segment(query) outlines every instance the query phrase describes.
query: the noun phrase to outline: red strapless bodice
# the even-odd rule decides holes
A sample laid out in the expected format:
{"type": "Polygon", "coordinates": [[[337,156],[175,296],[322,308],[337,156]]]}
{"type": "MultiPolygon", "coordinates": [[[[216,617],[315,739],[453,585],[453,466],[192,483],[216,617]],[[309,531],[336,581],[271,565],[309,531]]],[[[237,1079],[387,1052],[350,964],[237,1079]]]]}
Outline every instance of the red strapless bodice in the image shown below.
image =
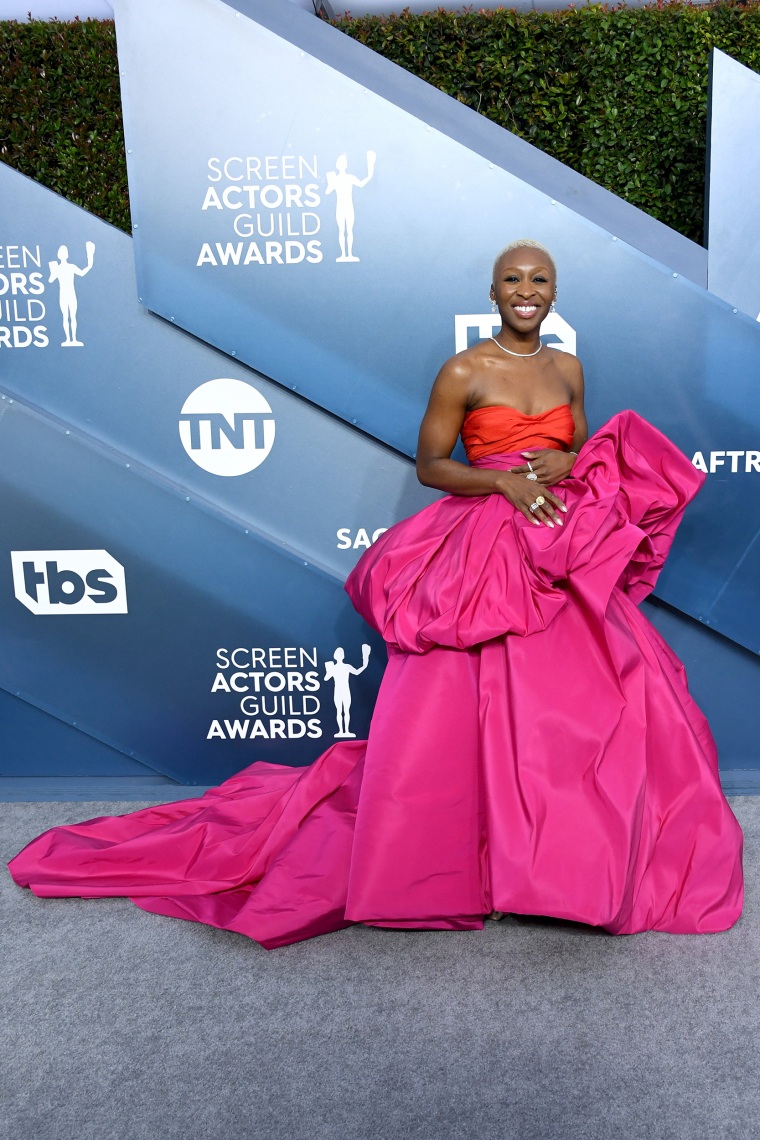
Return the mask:
{"type": "Polygon", "coordinates": [[[498,405],[483,407],[467,412],[460,434],[470,463],[489,454],[503,454],[529,449],[550,448],[560,450],[568,450],[575,432],[574,420],[569,405],[564,404],[534,415],[523,413],[513,407],[498,405]]]}

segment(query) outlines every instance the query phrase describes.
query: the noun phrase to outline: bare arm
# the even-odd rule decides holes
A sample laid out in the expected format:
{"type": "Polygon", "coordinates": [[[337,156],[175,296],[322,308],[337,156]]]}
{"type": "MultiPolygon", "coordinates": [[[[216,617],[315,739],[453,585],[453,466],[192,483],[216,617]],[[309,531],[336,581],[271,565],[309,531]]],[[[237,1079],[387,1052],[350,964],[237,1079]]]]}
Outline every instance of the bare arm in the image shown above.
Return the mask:
{"type": "Polygon", "coordinates": [[[418,478],[422,484],[450,493],[473,496],[492,493],[499,490],[495,477],[505,473],[483,469],[474,469],[450,458],[460,432],[467,408],[468,395],[469,367],[458,357],[453,357],[443,365],[434,383],[419,433],[416,464],[418,478]]]}
{"type": "Polygon", "coordinates": [[[570,451],[575,454],[588,439],[588,428],[584,404],[584,378],[581,363],[575,358],[571,358],[576,362],[571,375],[572,395],[570,404],[575,426],[575,431],[570,451]]]}

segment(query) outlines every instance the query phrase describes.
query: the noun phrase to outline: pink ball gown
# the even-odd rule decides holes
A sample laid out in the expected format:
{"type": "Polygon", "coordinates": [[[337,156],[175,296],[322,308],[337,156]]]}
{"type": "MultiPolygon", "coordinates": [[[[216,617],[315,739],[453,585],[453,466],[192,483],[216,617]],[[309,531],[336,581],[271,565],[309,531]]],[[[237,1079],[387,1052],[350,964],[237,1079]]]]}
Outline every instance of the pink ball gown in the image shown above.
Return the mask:
{"type": "MultiPolygon", "coordinates": [[[[127,896],[145,910],[240,932],[269,949],[357,923],[400,928],[479,929],[490,910],[572,919],[620,934],[651,930],[693,934],[725,930],[737,920],[742,906],[741,831],[721,791],[714,744],[705,719],[688,694],[682,665],[636,607],[655,583],[683,511],[704,478],[668,440],[634,412],[616,415],[584,445],[570,477],[554,488],[569,508],[562,528],[535,527],[501,495],[445,497],[392,528],[363,556],[346,583],[354,606],[388,643],[389,659],[367,740],[336,743],[305,769],[257,762],[201,797],[54,829],[35,839],[10,864],[14,880],[41,896],[127,896]]],[[[533,417],[499,406],[470,412],[461,433],[472,465],[504,469],[520,464],[524,447],[568,448],[574,429],[568,406],[533,417]]]]}

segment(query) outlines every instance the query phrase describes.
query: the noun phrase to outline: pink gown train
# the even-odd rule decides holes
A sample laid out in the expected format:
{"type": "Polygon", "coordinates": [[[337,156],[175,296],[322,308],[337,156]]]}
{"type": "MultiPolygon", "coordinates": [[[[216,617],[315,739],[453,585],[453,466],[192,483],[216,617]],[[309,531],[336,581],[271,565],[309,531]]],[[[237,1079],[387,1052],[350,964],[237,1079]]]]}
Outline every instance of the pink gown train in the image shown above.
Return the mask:
{"type": "MultiPolygon", "coordinates": [[[[491,909],[575,920],[621,934],[649,930],[696,934],[724,930],[736,922],[742,907],[741,831],[721,791],[714,743],[704,717],[689,696],[682,665],[636,606],[654,586],[682,513],[704,478],[667,439],[633,412],[617,414],[584,445],[570,477],[554,489],[568,506],[564,528],[534,527],[499,494],[479,497],[446,496],[388,531],[360,560],[346,584],[355,607],[388,643],[389,659],[367,740],[336,743],[305,769],[257,762],[201,797],[53,829],[34,840],[9,864],[15,881],[42,896],[128,896],[144,910],[237,931],[270,949],[359,922],[384,927],[479,930],[491,909]]],[[[531,418],[501,407],[472,412],[462,431],[472,464],[505,469],[523,462],[520,448],[567,447],[573,423],[566,407],[531,418]]]]}

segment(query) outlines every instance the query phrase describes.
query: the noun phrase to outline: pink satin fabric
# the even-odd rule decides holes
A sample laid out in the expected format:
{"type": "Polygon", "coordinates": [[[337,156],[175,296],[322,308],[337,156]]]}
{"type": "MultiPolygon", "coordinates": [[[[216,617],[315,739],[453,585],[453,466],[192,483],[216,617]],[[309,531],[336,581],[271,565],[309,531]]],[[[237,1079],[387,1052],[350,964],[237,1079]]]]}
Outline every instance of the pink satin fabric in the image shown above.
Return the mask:
{"type": "MultiPolygon", "coordinates": [[[[304,770],[257,762],[203,797],[49,831],[32,842],[10,865],[15,881],[42,896],[128,895],[144,909],[244,933],[271,948],[360,922],[387,927],[475,929],[491,909],[572,919],[619,933],[654,930],[696,934],[726,929],[737,920],[742,906],[741,831],[721,791],[714,745],[705,719],[690,698],[681,664],[635,606],[654,586],[683,510],[704,478],[668,440],[633,412],[617,415],[584,446],[569,478],[555,489],[569,507],[563,529],[535,528],[501,496],[446,497],[392,528],[363,556],[346,584],[354,605],[389,644],[389,659],[367,741],[337,743],[304,770]]],[[[476,466],[508,468],[524,461],[515,453],[478,458],[476,466]]]]}

